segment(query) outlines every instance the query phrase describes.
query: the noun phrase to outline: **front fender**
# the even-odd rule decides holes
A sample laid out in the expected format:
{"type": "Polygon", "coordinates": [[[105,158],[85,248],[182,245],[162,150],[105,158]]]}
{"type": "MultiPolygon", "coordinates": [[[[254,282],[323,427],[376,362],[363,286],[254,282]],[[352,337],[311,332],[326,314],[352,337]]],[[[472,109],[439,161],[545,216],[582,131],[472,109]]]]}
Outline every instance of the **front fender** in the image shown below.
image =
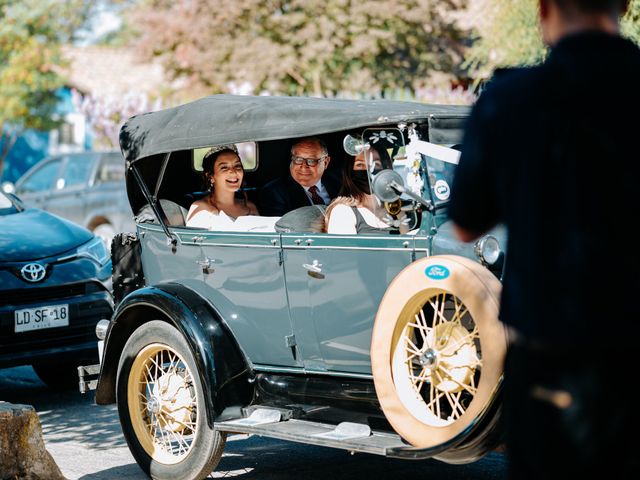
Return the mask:
{"type": "MultiPolygon", "coordinates": [[[[249,372],[248,364],[232,334],[217,311],[200,295],[180,284],[170,283],[161,285],[141,288],[126,296],[118,306],[111,320],[107,334],[100,375],[96,392],[96,403],[101,405],[114,403],[116,399],[116,381],[119,358],[128,338],[140,325],[152,320],[165,320],[179,330],[186,340],[194,356],[198,369],[197,373],[203,385],[205,398],[210,399],[207,403],[207,418],[212,426],[214,419],[227,405],[220,395],[223,388],[232,381],[243,379],[249,372]]],[[[244,387],[225,397],[227,402],[237,401],[247,404],[251,397],[244,387]]]]}

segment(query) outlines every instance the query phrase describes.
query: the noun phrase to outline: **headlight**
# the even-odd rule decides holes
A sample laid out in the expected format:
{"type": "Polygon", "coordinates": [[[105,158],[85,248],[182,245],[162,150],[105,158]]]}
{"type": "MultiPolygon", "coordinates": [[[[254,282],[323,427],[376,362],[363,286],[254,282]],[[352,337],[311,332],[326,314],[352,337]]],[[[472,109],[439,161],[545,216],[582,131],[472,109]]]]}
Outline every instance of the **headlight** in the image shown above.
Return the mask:
{"type": "Polygon", "coordinates": [[[79,257],[87,257],[93,260],[100,265],[106,264],[109,259],[109,254],[104,243],[101,238],[96,237],[87,243],[79,247],[77,253],[79,257]]]}
{"type": "Polygon", "coordinates": [[[481,238],[475,245],[475,253],[483,264],[489,266],[494,265],[499,260],[501,252],[499,241],[493,235],[488,235],[481,238]]]}
{"type": "Polygon", "coordinates": [[[108,329],[110,322],[110,321],[106,319],[102,319],[97,323],[95,331],[96,331],[96,335],[99,340],[105,340],[108,329]]]}

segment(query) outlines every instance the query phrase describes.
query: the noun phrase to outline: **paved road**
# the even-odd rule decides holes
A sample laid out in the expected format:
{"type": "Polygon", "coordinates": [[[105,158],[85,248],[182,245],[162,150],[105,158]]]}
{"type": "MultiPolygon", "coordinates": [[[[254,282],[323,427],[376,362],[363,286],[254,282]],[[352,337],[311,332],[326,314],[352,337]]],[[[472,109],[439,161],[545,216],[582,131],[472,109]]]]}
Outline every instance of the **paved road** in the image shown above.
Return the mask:
{"type": "MultiPolygon", "coordinates": [[[[67,478],[87,480],[146,479],[130,454],[122,436],[115,407],[95,406],[92,394],[82,395],[75,392],[58,393],[48,390],[37,378],[29,366],[0,370],[0,400],[33,405],[38,412],[43,429],[46,446],[67,478]]],[[[494,453],[473,464],[457,466],[430,460],[416,462],[392,460],[367,454],[351,455],[344,451],[256,437],[236,436],[228,441],[224,456],[211,478],[226,478],[272,480],[327,480],[382,478],[392,480],[422,479],[449,480],[500,480],[506,478],[504,456],[494,453]]]]}

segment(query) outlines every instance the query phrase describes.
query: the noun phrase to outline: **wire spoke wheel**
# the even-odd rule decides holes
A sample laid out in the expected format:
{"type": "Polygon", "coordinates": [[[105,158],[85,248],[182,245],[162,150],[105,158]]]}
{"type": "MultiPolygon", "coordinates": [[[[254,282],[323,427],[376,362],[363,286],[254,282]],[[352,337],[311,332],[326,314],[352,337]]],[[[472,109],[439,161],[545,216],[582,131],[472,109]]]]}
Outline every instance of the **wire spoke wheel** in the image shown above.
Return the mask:
{"type": "Polygon", "coordinates": [[[128,394],[129,410],[133,426],[144,449],[155,460],[169,464],[181,461],[190,451],[197,436],[197,419],[198,411],[197,398],[192,374],[184,360],[176,351],[165,345],[155,343],[145,347],[134,360],[128,382],[128,394]]]}
{"type": "Polygon", "coordinates": [[[207,398],[198,365],[184,336],[175,328],[163,321],[152,320],[138,327],[128,339],[121,354],[116,382],[118,410],[123,432],[132,454],[141,468],[155,480],[169,480],[182,479],[197,480],[205,478],[214,470],[222,455],[227,436],[217,431],[208,419],[207,398]]]}
{"type": "MultiPolygon", "coordinates": [[[[442,255],[421,259],[406,267],[390,284],[381,302],[372,334],[371,353],[372,370],[378,399],[388,421],[397,432],[414,446],[433,449],[436,455],[464,442],[489,411],[499,391],[506,348],[506,332],[498,320],[499,298],[501,285],[498,279],[483,266],[466,258],[442,255]]],[[[470,453],[469,462],[475,453],[470,453]]]]}
{"type": "Polygon", "coordinates": [[[481,347],[478,329],[466,306],[455,296],[445,292],[435,292],[417,313],[399,319],[398,327],[401,331],[395,346],[392,367],[392,374],[401,399],[406,408],[412,412],[415,417],[428,424],[435,426],[444,426],[452,423],[463,415],[476,394],[482,368],[481,347]]]}

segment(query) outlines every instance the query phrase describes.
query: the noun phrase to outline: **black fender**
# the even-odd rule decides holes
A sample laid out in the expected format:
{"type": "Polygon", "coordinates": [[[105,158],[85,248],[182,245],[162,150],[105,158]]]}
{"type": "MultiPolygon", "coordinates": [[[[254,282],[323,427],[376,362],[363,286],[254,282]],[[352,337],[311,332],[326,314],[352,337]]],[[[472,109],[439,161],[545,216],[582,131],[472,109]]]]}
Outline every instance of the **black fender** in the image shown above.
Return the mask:
{"type": "Polygon", "coordinates": [[[96,391],[96,403],[102,405],[116,403],[116,381],[119,359],[125,344],[132,333],[143,324],[152,320],[163,320],[177,328],[186,340],[196,361],[198,369],[197,373],[203,385],[205,397],[209,400],[207,404],[207,416],[210,427],[218,414],[226,407],[232,405],[244,406],[250,403],[252,396],[248,380],[249,365],[237,342],[220,315],[209,302],[197,293],[181,284],[169,283],[138,289],[126,296],[114,312],[107,332],[99,379],[96,391]],[[233,384],[233,388],[226,388],[229,384],[233,384]]]}

